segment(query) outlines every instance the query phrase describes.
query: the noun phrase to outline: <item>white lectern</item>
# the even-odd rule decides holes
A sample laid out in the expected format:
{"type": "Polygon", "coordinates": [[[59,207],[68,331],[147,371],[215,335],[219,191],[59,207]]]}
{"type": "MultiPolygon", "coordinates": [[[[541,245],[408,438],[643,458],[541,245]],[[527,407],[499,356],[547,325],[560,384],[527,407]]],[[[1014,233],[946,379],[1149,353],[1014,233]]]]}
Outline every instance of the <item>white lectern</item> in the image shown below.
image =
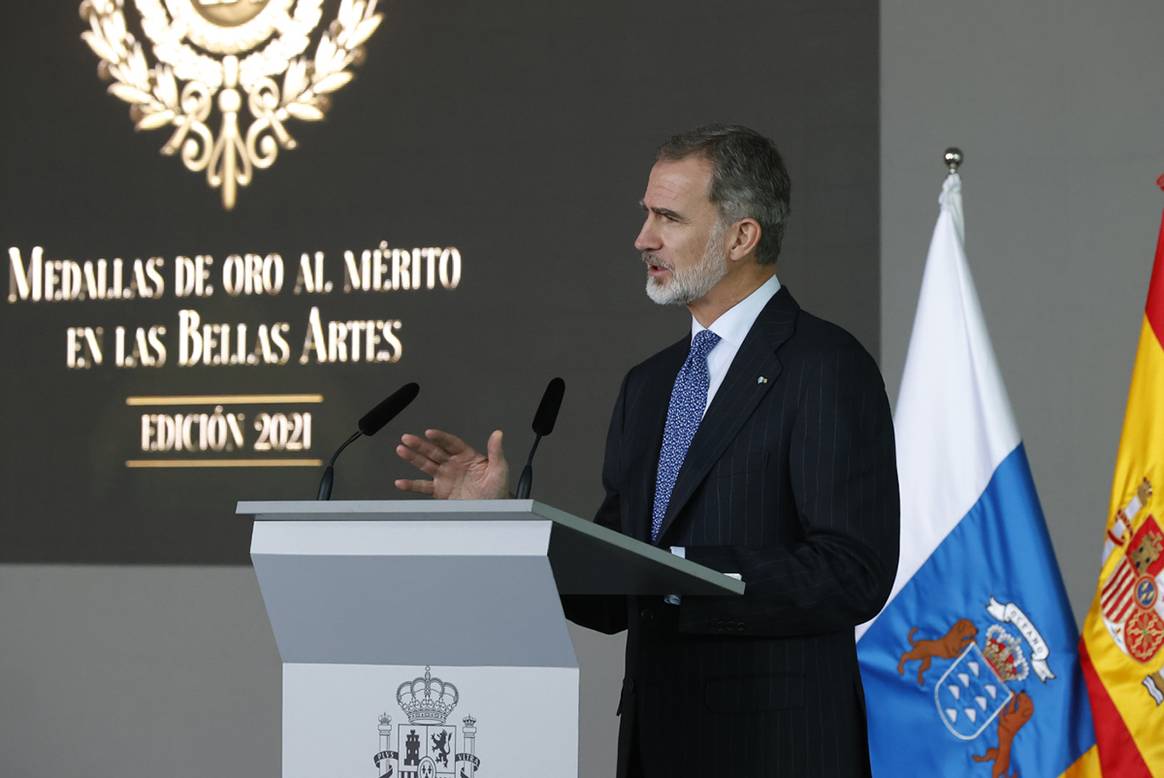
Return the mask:
{"type": "Polygon", "coordinates": [[[531,500],[457,501],[405,501],[239,502],[236,512],[255,516],[251,556],[283,663],[283,777],[456,778],[557,778],[577,775],[579,676],[558,594],[741,595],[743,582],[531,500]]]}

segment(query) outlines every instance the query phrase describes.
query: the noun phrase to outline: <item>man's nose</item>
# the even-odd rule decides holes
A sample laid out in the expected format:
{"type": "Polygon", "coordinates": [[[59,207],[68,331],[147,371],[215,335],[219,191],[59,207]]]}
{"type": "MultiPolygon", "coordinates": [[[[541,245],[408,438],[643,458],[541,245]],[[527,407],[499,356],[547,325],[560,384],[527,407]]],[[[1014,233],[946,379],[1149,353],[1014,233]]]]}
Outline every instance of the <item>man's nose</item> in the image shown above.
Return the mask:
{"type": "Polygon", "coordinates": [[[639,233],[634,242],[635,249],[640,252],[651,251],[655,251],[661,248],[661,243],[658,233],[652,226],[652,220],[648,217],[644,222],[639,233]]]}

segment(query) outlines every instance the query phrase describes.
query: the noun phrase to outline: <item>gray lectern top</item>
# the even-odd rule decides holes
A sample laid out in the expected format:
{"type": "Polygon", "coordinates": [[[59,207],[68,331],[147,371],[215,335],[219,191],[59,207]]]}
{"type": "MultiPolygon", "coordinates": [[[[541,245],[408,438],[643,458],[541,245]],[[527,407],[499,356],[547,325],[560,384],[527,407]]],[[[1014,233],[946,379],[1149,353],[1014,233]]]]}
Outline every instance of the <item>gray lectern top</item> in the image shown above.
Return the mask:
{"type": "Polygon", "coordinates": [[[369,665],[577,667],[558,594],[703,595],[740,595],[744,583],[621,534],[530,500],[458,501],[240,502],[237,512],[255,516],[250,553],[283,662],[369,665]]]}
{"type": "Polygon", "coordinates": [[[237,514],[253,515],[258,522],[302,522],[287,532],[261,534],[256,524],[255,551],[263,534],[263,552],[327,555],[454,557],[548,556],[559,594],[704,595],[740,595],[745,589],[744,582],[609,529],[532,500],[429,501],[421,500],[387,501],[279,501],[238,503],[237,514]],[[531,531],[530,523],[541,523],[546,532],[531,531]]]}

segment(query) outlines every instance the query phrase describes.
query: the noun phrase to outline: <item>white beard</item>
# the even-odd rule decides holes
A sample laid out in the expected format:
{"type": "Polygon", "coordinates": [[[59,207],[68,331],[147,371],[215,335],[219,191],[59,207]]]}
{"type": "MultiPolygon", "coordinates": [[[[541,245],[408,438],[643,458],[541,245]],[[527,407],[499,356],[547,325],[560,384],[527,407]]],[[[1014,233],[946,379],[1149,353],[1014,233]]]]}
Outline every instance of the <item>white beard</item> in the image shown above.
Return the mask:
{"type": "MultiPolygon", "coordinates": [[[[722,252],[722,243],[726,227],[717,219],[699,262],[695,266],[681,270],[666,266],[671,273],[670,281],[664,282],[650,276],[646,279],[646,293],[652,301],[658,304],[688,304],[705,296],[727,274],[727,264],[726,257],[722,252]]],[[[653,255],[643,254],[644,263],[653,255]]]]}

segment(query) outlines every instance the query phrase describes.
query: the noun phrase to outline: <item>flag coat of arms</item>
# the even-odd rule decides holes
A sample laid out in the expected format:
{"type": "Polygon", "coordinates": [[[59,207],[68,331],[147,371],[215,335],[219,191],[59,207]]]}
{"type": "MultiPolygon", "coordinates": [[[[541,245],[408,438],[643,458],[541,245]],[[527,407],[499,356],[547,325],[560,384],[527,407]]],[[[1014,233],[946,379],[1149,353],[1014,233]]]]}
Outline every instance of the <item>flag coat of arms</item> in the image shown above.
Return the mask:
{"type": "Polygon", "coordinates": [[[1161,227],[1113,479],[1097,592],[1083,626],[1081,654],[1093,711],[1099,755],[1104,774],[1132,778],[1164,775],[1164,602],[1164,497],[1160,490],[1164,477],[1164,242],[1164,225],[1161,227]]]}
{"type": "Polygon", "coordinates": [[[867,701],[873,775],[1022,776],[1098,775],[1091,715],[1077,653],[1077,633],[1018,430],[993,352],[964,251],[960,178],[952,172],[944,183],[939,214],[928,255],[895,416],[902,511],[900,564],[890,599],[878,617],[857,629],[859,659],[867,701]]]}

